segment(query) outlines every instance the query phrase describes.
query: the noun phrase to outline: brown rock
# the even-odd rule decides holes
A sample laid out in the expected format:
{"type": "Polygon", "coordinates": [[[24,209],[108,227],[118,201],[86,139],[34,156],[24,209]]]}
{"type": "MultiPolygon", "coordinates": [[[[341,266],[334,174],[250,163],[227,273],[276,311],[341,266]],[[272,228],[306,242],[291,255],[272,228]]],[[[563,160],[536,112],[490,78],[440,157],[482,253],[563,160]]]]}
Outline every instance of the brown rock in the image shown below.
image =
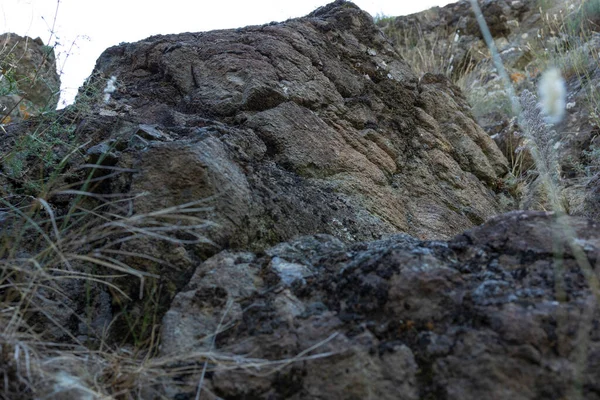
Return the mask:
{"type": "Polygon", "coordinates": [[[44,45],[40,38],[34,39],[10,33],[5,33],[0,35],[0,87],[0,122],[5,124],[29,118],[43,111],[54,111],[58,103],[60,88],[60,80],[57,70],[54,49],[44,45]]]}
{"type": "Polygon", "coordinates": [[[371,17],[350,3],[337,1],[303,18],[266,26],[204,33],[156,36],[135,44],[125,44],[108,49],[99,59],[95,73],[100,76],[117,76],[120,90],[112,96],[116,104],[125,104],[135,110],[128,118],[155,127],[175,140],[167,143],[151,143],[130,166],[141,172],[133,177],[132,189],[150,194],[136,201],[137,210],[148,210],[193,201],[201,197],[215,198],[213,219],[219,226],[209,237],[219,245],[260,248],[303,234],[328,233],[347,240],[364,240],[399,231],[430,238],[447,238],[502,211],[494,191],[498,179],[507,172],[507,162],[474,122],[457,88],[423,81],[417,89],[417,79],[373,23],[371,17]]]}

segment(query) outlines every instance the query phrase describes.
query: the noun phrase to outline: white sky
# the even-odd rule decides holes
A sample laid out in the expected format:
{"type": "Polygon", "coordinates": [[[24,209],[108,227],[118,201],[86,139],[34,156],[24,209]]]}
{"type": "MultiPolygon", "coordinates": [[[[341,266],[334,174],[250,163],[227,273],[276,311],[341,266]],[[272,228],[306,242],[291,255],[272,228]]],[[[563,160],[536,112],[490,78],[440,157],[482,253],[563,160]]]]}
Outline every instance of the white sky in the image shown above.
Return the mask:
{"type": "MultiPolygon", "coordinates": [[[[208,30],[234,28],[265,23],[303,16],[333,0],[170,0],[166,1],[136,0],[0,0],[0,33],[9,32],[34,37],[41,37],[44,43],[59,43],[56,49],[63,90],[61,103],[71,102],[83,80],[89,76],[99,55],[108,47],[123,42],[134,42],[155,34],[208,31],[208,30]],[[51,37],[53,26],[55,34],[51,37]]],[[[355,4],[372,15],[381,14],[392,16],[404,15],[447,4],[457,0],[354,0],[355,4]]]]}

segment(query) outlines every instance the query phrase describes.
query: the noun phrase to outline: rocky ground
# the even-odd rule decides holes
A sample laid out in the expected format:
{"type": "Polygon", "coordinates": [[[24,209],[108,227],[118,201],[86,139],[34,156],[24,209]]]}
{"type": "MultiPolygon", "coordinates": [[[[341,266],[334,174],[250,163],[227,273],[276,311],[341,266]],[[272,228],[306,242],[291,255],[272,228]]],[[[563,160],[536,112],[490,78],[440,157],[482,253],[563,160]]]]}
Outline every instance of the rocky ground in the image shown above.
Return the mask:
{"type": "MultiPolygon", "coordinates": [[[[336,1],[300,19],[233,30],[156,36],[106,49],[72,107],[4,125],[1,183],[3,241],[0,295],[6,312],[0,361],[4,397],[180,399],[546,399],[599,398],[600,350],[597,268],[600,244],[593,178],[579,187],[571,216],[542,211],[513,211],[523,204],[510,152],[498,147],[499,137],[518,131],[507,113],[481,113],[459,87],[468,74],[434,74],[418,70],[403,53],[403,42],[388,28],[406,29],[417,21],[450,35],[461,28],[460,47],[477,49],[479,39],[463,2],[419,15],[381,22],[387,37],[368,14],[349,2],[336,1]],[[103,89],[114,75],[117,87],[105,102],[103,89]]],[[[510,18],[535,23],[535,12],[525,2],[498,2],[483,7],[496,36],[518,37],[510,18]]],[[[457,60],[472,73],[486,63],[457,52],[457,60]]],[[[561,148],[592,153],[569,142],[561,148]]]]}
{"type": "MultiPolygon", "coordinates": [[[[597,0],[581,1],[498,0],[482,2],[482,11],[517,95],[525,89],[537,94],[541,73],[552,67],[559,68],[566,82],[567,95],[566,116],[554,126],[555,134],[552,139],[558,156],[563,201],[569,213],[598,219],[600,207],[599,189],[600,157],[598,106],[598,53],[600,4],[597,0]]],[[[544,209],[548,207],[543,195],[538,192],[531,176],[532,162],[527,152],[520,152],[524,145],[523,129],[511,113],[511,104],[507,89],[490,58],[490,54],[480,32],[468,1],[464,0],[441,8],[434,8],[419,14],[379,20],[378,25],[393,39],[402,55],[417,71],[442,73],[458,85],[471,105],[476,120],[495,141],[510,162],[515,181],[510,182],[520,199],[518,209],[544,209]]]]}

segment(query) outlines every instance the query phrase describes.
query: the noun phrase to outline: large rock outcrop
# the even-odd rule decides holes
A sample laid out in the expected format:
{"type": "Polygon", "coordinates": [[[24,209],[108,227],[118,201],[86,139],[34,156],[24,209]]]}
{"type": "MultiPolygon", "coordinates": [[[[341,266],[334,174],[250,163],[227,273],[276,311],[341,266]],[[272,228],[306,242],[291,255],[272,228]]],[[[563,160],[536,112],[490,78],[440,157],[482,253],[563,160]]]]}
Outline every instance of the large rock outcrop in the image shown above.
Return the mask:
{"type": "MultiPolygon", "coordinates": [[[[36,120],[7,125],[4,147],[14,152],[2,161],[4,194],[17,193],[35,198],[42,192],[61,218],[78,199],[61,191],[82,184],[97,199],[107,201],[122,193],[132,199],[124,203],[110,202],[111,217],[127,218],[138,225],[143,218],[151,232],[142,239],[117,241],[118,262],[161,279],[145,286],[148,296],[158,294],[158,316],[167,310],[169,301],[187,284],[197,264],[223,249],[261,251],[283,241],[309,234],[328,234],[348,243],[378,239],[389,234],[406,233],[421,239],[447,239],[506,210],[501,178],[507,173],[507,161],[495,144],[475,122],[459,89],[442,76],[428,75],[418,80],[370,17],[350,2],[336,1],[311,13],[309,16],[281,23],[204,33],[154,36],[138,43],[124,44],[107,49],[99,59],[92,77],[80,91],[75,105],[60,112],[52,122],[43,151],[23,146],[23,139],[35,137],[36,120]],[[200,239],[196,232],[176,232],[203,219],[211,223],[200,239]],[[174,233],[176,245],[161,233],[174,233]],[[105,90],[110,80],[117,90],[105,90]],[[72,147],[69,143],[76,137],[79,144],[72,147]],[[89,175],[93,165],[100,166],[89,175]]],[[[139,281],[118,279],[129,299],[115,293],[111,304],[120,311],[124,306],[130,314],[131,299],[139,297],[139,281]]],[[[113,324],[115,337],[127,334],[113,324]]],[[[75,329],[74,335],[87,336],[88,330],[75,329]]],[[[141,234],[150,232],[138,226],[132,231],[141,234]]],[[[54,320],[71,319],[63,313],[54,320]]],[[[146,311],[136,308],[140,320],[146,311]]]]}
{"type": "MultiPolygon", "coordinates": [[[[600,246],[600,228],[592,221],[544,212],[503,213],[503,179],[509,164],[489,136],[475,122],[466,99],[446,77],[427,73],[418,79],[368,15],[349,2],[335,1],[303,18],[262,26],[212,32],[157,36],[107,49],[74,106],[59,112],[51,133],[61,139],[78,137],[77,148],[53,143],[54,164],[27,151],[19,179],[10,176],[1,186],[10,195],[0,220],[14,258],[2,264],[23,289],[6,302],[19,308],[30,299],[35,307],[19,309],[23,328],[0,337],[0,360],[13,392],[60,398],[100,395],[137,398],[310,399],[530,399],[599,398],[600,346],[596,283],[600,246]],[[24,354],[21,332],[35,332],[50,346],[24,354]],[[30,173],[43,182],[43,191],[23,185],[30,173]],[[117,89],[100,98],[109,78],[117,89]],[[44,278],[34,285],[25,279],[31,274],[44,278]],[[103,350],[83,352],[84,345],[103,350]]],[[[35,129],[36,119],[8,125],[3,147],[10,148],[35,129]]]]}
{"type": "MultiPolygon", "coordinates": [[[[239,29],[152,37],[138,43],[124,44],[106,50],[96,65],[95,76],[116,77],[118,88],[107,107],[119,120],[148,125],[159,133],[116,165],[139,170],[131,179],[131,190],[150,194],[136,201],[135,208],[140,212],[216,196],[214,220],[219,226],[210,236],[216,244],[242,248],[261,248],[302,234],[325,233],[350,241],[375,239],[387,233],[402,232],[425,238],[448,238],[502,211],[497,193],[498,183],[507,170],[507,162],[493,142],[473,120],[461,94],[445,79],[433,76],[419,81],[374,24],[371,17],[351,3],[338,1],[315,11],[306,17],[277,24],[239,29]]],[[[127,131],[120,127],[119,134],[128,134],[126,142],[139,130],[136,124],[127,131]]]]}
{"type": "MultiPolygon", "coordinates": [[[[177,295],[163,322],[162,351],[172,359],[186,360],[186,355],[211,351],[216,354],[204,384],[204,397],[272,399],[500,399],[599,399],[600,343],[598,303],[571,248],[574,239],[565,233],[565,225],[574,231],[577,243],[596,269],[600,253],[600,226],[588,221],[538,212],[514,212],[493,219],[446,242],[424,242],[403,234],[378,241],[348,245],[329,235],[308,236],[278,245],[261,254],[225,251],[201,264],[186,289],[177,295]],[[565,263],[557,266],[559,256],[565,263]],[[561,291],[565,298],[556,300],[561,291]]],[[[200,370],[183,378],[172,394],[187,398],[195,396],[200,370]]]]}

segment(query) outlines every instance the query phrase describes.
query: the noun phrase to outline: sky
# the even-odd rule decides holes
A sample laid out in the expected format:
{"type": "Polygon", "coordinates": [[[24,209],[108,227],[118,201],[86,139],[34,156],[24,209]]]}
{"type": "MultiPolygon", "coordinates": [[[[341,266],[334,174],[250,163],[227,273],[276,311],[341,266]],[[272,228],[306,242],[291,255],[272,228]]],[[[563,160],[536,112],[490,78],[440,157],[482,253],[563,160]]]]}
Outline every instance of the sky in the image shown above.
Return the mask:
{"type": "MultiPolygon", "coordinates": [[[[55,49],[62,86],[60,108],[72,102],[78,88],[91,73],[97,59],[106,48],[124,42],[135,42],[152,35],[188,32],[196,32],[256,25],[303,16],[333,0],[173,0],[157,2],[142,0],[0,0],[0,33],[10,32],[35,38],[40,37],[46,44],[57,45],[55,49]]],[[[457,0],[354,0],[355,4],[372,15],[398,16],[417,12],[436,6],[442,6],[457,0]]]]}

